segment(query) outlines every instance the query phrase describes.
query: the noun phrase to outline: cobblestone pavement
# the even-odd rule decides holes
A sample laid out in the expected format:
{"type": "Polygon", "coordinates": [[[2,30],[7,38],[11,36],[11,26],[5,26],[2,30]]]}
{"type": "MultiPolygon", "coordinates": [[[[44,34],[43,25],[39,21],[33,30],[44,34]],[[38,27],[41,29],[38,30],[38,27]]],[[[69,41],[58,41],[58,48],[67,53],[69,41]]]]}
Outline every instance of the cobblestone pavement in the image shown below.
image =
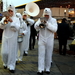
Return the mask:
{"type": "MultiPolygon", "coordinates": [[[[45,74],[44,72],[44,75],[75,75],[75,59],[74,55],[68,55],[68,54],[65,56],[59,55],[58,52],[58,42],[59,41],[55,40],[54,45],[53,59],[53,63],[51,67],[51,71],[50,74],[45,74]]],[[[38,57],[37,58],[38,54],[37,46],[38,46],[36,42],[35,49],[31,50],[29,50],[29,52],[28,56],[24,56],[23,59],[24,60],[16,65],[16,69],[15,73],[11,73],[6,69],[4,69],[2,64],[1,55],[0,58],[0,75],[37,75],[38,57]]],[[[70,41],[68,41],[68,44],[72,42],[70,41]]]]}

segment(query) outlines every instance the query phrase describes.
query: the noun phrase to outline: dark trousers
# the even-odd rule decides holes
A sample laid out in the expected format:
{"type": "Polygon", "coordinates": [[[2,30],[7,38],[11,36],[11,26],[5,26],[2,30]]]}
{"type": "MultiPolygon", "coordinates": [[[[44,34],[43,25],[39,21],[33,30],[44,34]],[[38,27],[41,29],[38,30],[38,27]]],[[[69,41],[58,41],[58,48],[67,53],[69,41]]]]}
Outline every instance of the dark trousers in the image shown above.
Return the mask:
{"type": "Polygon", "coordinates": [[[29,46],[30,50],[34,49],[35,43],[35,36],[30,36],[30,42],[29,46]]]}
{"type": "Polygon", "coordinates": [[[61,38],[63,39],[59,39],[59,54],[62,54],[63,52],[63,55],[66,55],[67,45],[67,39],[65,38],[66,39],[61,38]],[[62,47],[63,47],[63,48],[62,49],[62,47]]]}

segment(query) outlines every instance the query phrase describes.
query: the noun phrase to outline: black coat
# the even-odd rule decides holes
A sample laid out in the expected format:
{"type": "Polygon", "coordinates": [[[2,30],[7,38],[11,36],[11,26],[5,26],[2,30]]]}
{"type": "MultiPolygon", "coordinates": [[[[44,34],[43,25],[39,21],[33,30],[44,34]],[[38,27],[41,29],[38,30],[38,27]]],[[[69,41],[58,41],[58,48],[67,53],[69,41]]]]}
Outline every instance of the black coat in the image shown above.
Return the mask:
{"type": "Polygon", "coordinates": [[[34,27],[34,23],[31,27],[31,36],[36,36],[37,34],[37,32],[34,27]]]}
{"type": "Polygon", "coordinates": [[[65,22],[63,23],[58,24],[58,28],[57,32],[58,38],[64,39],[68,39],[70,35],[70,29],[69,24],[68,24],[65,22]]]}

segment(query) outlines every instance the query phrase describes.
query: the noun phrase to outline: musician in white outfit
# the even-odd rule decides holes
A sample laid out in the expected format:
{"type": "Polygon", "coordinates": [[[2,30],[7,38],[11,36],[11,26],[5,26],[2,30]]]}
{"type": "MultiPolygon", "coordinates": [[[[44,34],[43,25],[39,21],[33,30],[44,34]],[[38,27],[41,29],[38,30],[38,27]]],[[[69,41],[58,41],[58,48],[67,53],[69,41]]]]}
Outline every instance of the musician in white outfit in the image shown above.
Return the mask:
{"type": "Polygon", "coordinates": [[[8,68],[10,72],[14,73],[15,71],[16,55],[17,46],[17,42],[18,32],[20,25],[19,19],[15,16],[15,7],[13,5],[9,5],[7,10],[8,10],[9,15],[8,19],[7,17],[3,17],[1,21],[0,22],[0,28],[3,29],[2,42],[1,54],[3,63],[4,69],[8,68]]]}
{"type": "Polygon", "coordinates": [[[28,54],[29,46],[30,34],[31,33],[30,30],[30,25],[31,27],[34,23],[34,20],[29,18],[29,16],[27,12],[25,10],[23,13],[23,20],[26,22],[27,26],[27,31],[28,31],[26,35],[25,36],[26,39],[25,44],[24,54],[27,55],[28,54]]]}
{"type": "Polygon", "coordinates": [[[25,45],[26,41],[25,36],[27,33],[27,26],[25,22],[23,21],[22,16],[20,13],[16,13],[16,16],[19,18],[20,22],[20,27],[18,37],[18,44],[17,57],[16,61],[19,61],[17,60],[22,61],[24,51],[25,47],[25,45]],[[18,51],[19,49],[20,54],[19,56],[18,51]]]}
{"type": "Polygon", "coordinates": [[[45,8],[43,12],[43,17],[44,17],[46,18],[42,18],[45,20],[39,19],[35,24],[35,29],[38,30],[39,30],[39,35],[38,48],[38,73],[36,74],[43,75],[43,71],[44,71],[49,74],[50,73],[50,69],[52,60],[52,56],[54,41],[54,34],[57,30],[57,24],[56,19],[52,18],[51,12],[50,8],[45,8]]]}

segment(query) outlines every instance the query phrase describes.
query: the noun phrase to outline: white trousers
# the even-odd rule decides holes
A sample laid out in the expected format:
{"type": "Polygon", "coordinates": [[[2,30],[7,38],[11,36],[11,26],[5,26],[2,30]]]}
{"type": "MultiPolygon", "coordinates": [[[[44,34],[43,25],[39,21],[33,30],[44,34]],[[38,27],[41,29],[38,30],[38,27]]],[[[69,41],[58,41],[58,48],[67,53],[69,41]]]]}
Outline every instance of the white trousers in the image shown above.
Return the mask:
{"type": "Polygon", "coordinates": [[[22,61],[24,51],[23,50],[23,46],[22,42],[20,43],[18,43],[17,55],[16,61],[19,61],[17,60],[22,61]]]}
{"type": "Polygon", "coordinates": [[[25,46],[24,44],[25,48],[24,51],[26,51],[24,52],[28,54],[29,46],[30,37],[30,33],[29,33],[25,35],[25,46]]]}
{"type": "Polygon", "coordinates": [[[47,42],[40,41],[38,49],[38,71],[41,72],[45,70],[47,71],[51,71],[50,70],[52,59],[53,45],[53,40],[48,41],[50,40],[45,41],[47,42]]]}

